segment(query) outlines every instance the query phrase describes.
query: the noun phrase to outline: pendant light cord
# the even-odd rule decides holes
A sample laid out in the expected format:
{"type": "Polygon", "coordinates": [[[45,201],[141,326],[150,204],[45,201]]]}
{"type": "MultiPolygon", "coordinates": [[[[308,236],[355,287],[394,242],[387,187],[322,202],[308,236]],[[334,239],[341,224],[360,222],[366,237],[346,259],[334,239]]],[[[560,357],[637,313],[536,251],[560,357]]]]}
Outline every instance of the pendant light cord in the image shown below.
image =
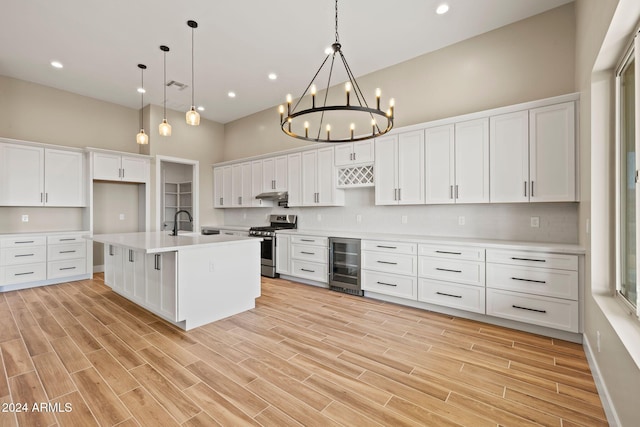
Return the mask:
{"type": "Polygon", "coordinates": [[[192,43],[191,68],[191,73],[192,93],[192,106],[194,106],[194,55],[194,26],[190,29],[192,30],[192,35],[191,33],[192,38],[191,45],[192,43]]]}
{"type": "Polygon", "coordinates": [[[166,121],[166,50],[163,50],[163,102],[163,117],[166,121]]]}
{"type": "Polygon", "coordinates": [[[144,129],[143,122],[143,116],[144,96],[144,68],[141,68],[141,86],[142,90],[141,95],[141,102],[140,117],[140,121],[141,129],[144,129]]]}

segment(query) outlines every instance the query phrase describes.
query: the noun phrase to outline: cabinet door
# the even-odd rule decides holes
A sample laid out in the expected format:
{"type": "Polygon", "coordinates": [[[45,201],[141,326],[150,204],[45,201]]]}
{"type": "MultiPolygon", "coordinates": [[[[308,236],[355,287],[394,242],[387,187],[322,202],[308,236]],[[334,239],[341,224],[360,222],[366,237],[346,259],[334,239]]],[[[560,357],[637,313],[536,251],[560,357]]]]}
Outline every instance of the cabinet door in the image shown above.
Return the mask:
{"type": "Polygon", "coordinates": [[[338,144],[335,148],[335,166],[344,166],[349,165],[353,163],[353,143],[346,143],[344,144],[338,144]]]}
{"type": "Polygon", "coordinates": [[[150,309],[160,314],[173,321],[179,321],[178,305],[176,267],[176,252],[169,252],[160,254],[146,254],[146,288],[145,305],[150,309]]]}
{"type": "Polygon", "coordinates": [[[414,131],[398,135],[398,163],[397,167],[398,179],[398,204],[423,204],[425,200],[424,181],[424,131],[414,131]]]}
{"type": "MultiPolygon", "coordinates": [[[[355,164],[372,163],[374,160],[374,146],[373,141],[369,140],[364,141],[353,142],[353,163],[355,164]]],[[[337,146],[336,149],[337,152],[337,146]]]]}
{"type": "Polygon", "coordinates": [[[318,204],[316,180],[317,174],[317,150],[310,150],[302,153],[302,178],[301,182],[302,192],[302,202],[303,206],[313,206],[318,204]]]}
{"type": "Polygon", "coordinates": [[[276,182],[275,187],[275,191],[287,191],[287,156],[279,156],[275,158],[275,180],[276,182]]]}
{"type": "Polygon", "coordinates": [[[425,200],[427,204],[447,204],[454,203],[455,199],[454,187],[455,183],[455,175],[454,125],[446,125],[427,129],[425,131],[425,200]]]}
{"type": "Polygon", "coordinates": [[[270,192],[275,191],[276,186],[275,179],[275,158],[268,158],[263,160],[263,192],[270,192]]]}
{"type": "Polygon", "coordinates": [[[223,188],[222,207],[231,207],[233,203],[232,202],[232,166],[224,166],[222,174],[223,175],[222,184],[223,188]]]}
{"type": "Polygon", "coordinates": [[[95,152],[93,155],[93,179],[98,180],[102,180],[121,181],[121,162],[122,156],[118,154],[103,153],[95,152]]]}
{"type": "Polygon", "coordinates": [[[84,162],[84,154],[79,152],[51,149],[45,149],[45,167],[44,171],[45,187],[45,204],[48,206],[85,206],[85,185],[84,162]]]}
{"type": "Polygon", "coordinates": [[[302,153],[296,153],[288,155],[288,206],[293,207],[298,206],[302,206],[302,153]]]}
{"type": "Polygon", "coordinates": [[[397,197],[397,191],[398,185],[396,166],[397,168],[397,145],[398,137],[394,135],[375,139],[375,161],[374,165],[375,201],[375,205],[393,205],[398,204],[397,197]]]}
{"type": "Polygon", "coordinates": [[[572,201],[576,201],[575,170],[575,107],[573,102],[559,104],[530,110],[530,135],[529,151],[530,173],[530,202],[572,201]]]}
{"type": "Polygon", "coordinates": [[[263,160],[257,160],[252,162],[251,166],[252,168],[252,184],[251,205],[258,207],[264,207],[273,206],[273,202],[260,199],[256,199],[255,196],[263,192],[263,160]]]}
{"type": "Polygon", "coordinates": [[[456,203],[489,203],[489,123],[487,118],[459,123],[455,124],[455,191],[456,203]]]}
{"type": "Polygon", "coordinates": [[[114,291],[123,292],[124,287],[123,264],[123,251],[121,247],[107,244],[105,244],[104,249],[105,283],[111,287],[114,291]]]}
{"type": "Polygon", "coordinates": [[[252,162],[246,162],[241,164],[242,172],[242,189],[240,203],[241,207],[251,207],[253,198],[252,183],[252,162]]]}
{"type": "Polygon", "coordinates": [[[140,301],[144,301],[145,289],[145,254],[142,252],[129,249],[123,249],[123,293],[129,297],[140,301]]]}
{"type": "Polygon", "coordinates": [[[223,207],[223,167],[218,167],[213,169],[213,175],[214,197],[214,208],[219,208],[223,207]]]}
{"type": "Polygon", "coordinates": [[[276,234],[276,272],[282,274],[290,274],[290,236],[286,235],[282,235],[276,234]]]}
{"type": "Polygon", "coordinates": [[[23,145],[0,143],[0,206],[41,206],[44,201],[44,152],[42,148],[23,145]]]}
{"type": "Polygon", "coordinates": [[[528,110],[491,117],[490,121],[490,202],[527,202],[529,198],[528,182],[529,178],[528,143],[529,136],[528,127],[528,110]]]}
{"type": "Polygon", "coordinates": [[[134,157],[122,156],[121,162],[122,174],[122,180],[129,182],[139,182],[143,183],[149,181],[149,162],[147,159],[134,157]]]}
{"type": "Polygon", "coordinates": [[[241,203],[243,185],[242,180],[242,164],[235,164],[231,166],[231,207],[238,207],[242,206],[242,201],[241,203]]]}
{"type": "Polygon", "coordinates": [[[317,149],[316,178],[317,200],[320,205],[328,206],[343,205],[344,203],[344,198],[339,198],[337,195],[345,190],[337,190],[336,187],[334,169],[334,148],[332,147],[317,149]]]}

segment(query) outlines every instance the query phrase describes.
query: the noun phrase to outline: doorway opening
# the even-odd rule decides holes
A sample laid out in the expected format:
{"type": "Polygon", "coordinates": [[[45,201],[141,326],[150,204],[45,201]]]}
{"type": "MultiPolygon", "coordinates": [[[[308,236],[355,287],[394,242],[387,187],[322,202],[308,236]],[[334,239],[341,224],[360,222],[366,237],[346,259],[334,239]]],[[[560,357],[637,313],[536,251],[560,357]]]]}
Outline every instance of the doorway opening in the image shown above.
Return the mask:
{"type": "Polygon", "coordinates": [[[199,162],[194,160],[163,156],[156,156],[156,230],[172,230],[176,211],[185,210],[191,214],[193,222],[189,221],[188,215],[180,215],[178,219],[178,231],[199,231],[199,162]]]}

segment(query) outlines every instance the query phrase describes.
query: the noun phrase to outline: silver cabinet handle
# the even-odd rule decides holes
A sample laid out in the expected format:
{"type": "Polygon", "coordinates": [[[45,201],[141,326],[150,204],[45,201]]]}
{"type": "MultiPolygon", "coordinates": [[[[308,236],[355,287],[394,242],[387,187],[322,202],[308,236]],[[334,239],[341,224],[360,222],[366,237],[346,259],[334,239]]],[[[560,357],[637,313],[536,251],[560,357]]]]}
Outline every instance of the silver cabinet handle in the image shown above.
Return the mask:
{"type": "Polygon", "coordinates": [[[520,257],[511,257],[512,260],[528,261],[539,262],[546,262],[546,260],[542,259],[523,258],[520,257]]]}
{"type": "Polygon", "coordinates": [[[398,188],[398,201],[402,200],[401,199],[401,188],[398,188]]]}
{"type": "Polygon", "coordinates": [[[530,186],[531,186],[530,191],[530,196],[533,197],[534,197],[534,181],[531,181],[530,186]]]}
{"type": "Polygon", "coordinates": [[[378,260],[377,263],[387,264],[391,265],[395,265],[399,264],[397,262],[393,262],[383,261],[378,260]]]}
{"type": "Polygon", "coordinates": [[[315,255],[315,253],[311,252],[302,251],[299,253],[304,254],[311,255],[315,255]]]}
{"type": "Polygon", "coordinates": [[[133,251],[131,250],[129,250],[129,262],[133,262],[134,261],[133,258],[133,251]]]}
{"type": "Polygon", "coordinates": [[[154,269],[157,270],[161,270],[160,258],[160,254],[154,254],[154,269]]]}
{"type": "Polygon", "coordinates": [[[462,271],[461,270],[457,270],[441,268],[436,268],[436,270],[440,271],[451,272],[458,273],[462,273],[462,271]]]}
{"type": "Polygon", "coordinates": [[[14,276],[28,275],[33,274],[35,273],[33,272],[24,272],[22,273],[15,273],[14,276]]]}
{"type": "Polygon", "coordinates": [[[527,197],[527,183],[525,180],[524,185],[524,197],[527,197]]]}
{"type": "Polygon", "coordinates": [[[397,287],[397,284],[393,284],[384,282],[377,281],[376,283],[382,285],[394,287],[397,287]]]}
{"type": "Polygon", "coordinates": [[[458,255],[462,255],[462,253],[461,252],[457,252],[445,251],[437,250],[434,252],[444,254],[458,255]]]}
{"type": "Polygon", "coordinates": [[[276,187],[276,181],[274,180],[272,180],[272,189],[275,189],[276,187]]]}
{"type": "Polygon", "coordinates": [[[300,239],[300,241],[307,242],[315,242],[315,240],[313,239],[300,239]]]}
{"type": "Polygon", "coordinates": [[[77,251],[75,250],[67,250],[65,251],[59,251],[60,254],[67,253],[74,253],[77,251]]]}
{"type": "Polygon", "coordinates": [[[451,199],[455,198],[453,196],[453,185],[450,185],[450,199],[451,199]]]}
{"type": "Polygon", "coordinates": [[[529,282],[536,283],[545,284],[548,282],[541,280],[525,279],[523,278],[511,277],[512,280],[529,282]]]}
{"type": "Polygon", "coordinates": [[[44,202],[44,193],[41,192],[41,203],[44,202]]]}
{"type": "Polygon", "coordinates": [[[77,239],[75,238],[62,238],[58,240],[62,241],[74,241],[77,239]]]}
{"type": "Polygon", "coordinates": [[[27,257],[36,255],[32,253],[30,254],[19,254],[13,256],[15,257],[27,257]]]}
{"type": "Polygon", "coordinates": [[[436,294],[438,295],[451,297],[456,298],[462,298],[462,296],[460,295],[450,294],[437,291],[436,294]]]}
{"type": "Polygon", "coordinates": [[[545,310],[536,309],[525,307],[514,305],[512,305],[512,307],[517,309],[524,310],[541,313],[547,313],[547,311],[545,310]]]}
{"type": "Polygon", "coordinates": [[[68,270],[72,270],[77,268],[74,266],[72,267],[67,267],[59,268],[60,271],[68,270]]]}
{"type": "Polygon", "coordinates": [[[458,199],[459,197],[458,186],[456,183],[455,188],[455,199],[458,199]]]}
{"type": "Polygon", "coordinates": [[[353,159],[355,162],[356,158],[356,154],[354,151],[353,155],[353,159]]]}
{"type": "Polygon", "coordinates": [[[13,242],[16,244],[25,244],[34,243],[34,241],[32,240],[30,241],[19,241],[13,242]]]}
{"type": "Polygon", "coordinates": [[[301,271],[309,272],[313,273],[316,271],[312,270],[301,268],[301,271]]]}
{"type": "Polygon", "coordinates": [[[392,249],[397,249],[397,247],[393,246],[377,245],[375,246],[379,248],[392,249]]]}
{"type": "Polygon", "coordinates": [[[109,245],[109,254],[110,256],[114,256],[113,246],[111,245],[109,245]]]}
{"type": "Polygon", "coordinates": [[[242,199],[240,195],[238,198],[238,204],[241,205],[242,204],[241,199],[242,199]]]}

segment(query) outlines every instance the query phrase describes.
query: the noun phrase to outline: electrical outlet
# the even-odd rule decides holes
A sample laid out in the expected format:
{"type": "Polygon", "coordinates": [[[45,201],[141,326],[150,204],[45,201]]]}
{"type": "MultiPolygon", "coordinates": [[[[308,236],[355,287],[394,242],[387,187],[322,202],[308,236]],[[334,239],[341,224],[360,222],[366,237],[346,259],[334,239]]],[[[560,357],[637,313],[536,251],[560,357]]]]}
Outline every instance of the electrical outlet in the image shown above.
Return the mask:
{"type": "Polygon", "coordinates": [[[357,223],[361,223],[362,221],[362,215],[358,214],[357,216],[356,214],[356,221],[357,223]]]}
{"type": "Polygon", "coordinates": [[[119,220],[123,220],[125,219],[125,215],[126,214],[122,213],[120,214],[119,215],[119,220]]]}
{"type": "Polygon", "coordinates": [[[597,347],[597,352],[600,353],[601,349],[600,331],[598,330],[596,335],[597,341],[596,343],[597,347]]]}
{"type": "Polygon", "coordinates": [[[403,224],[407,224],[408,223],[408,219],[407,215],[402,215],[401,219],[401,223],[403,224]]]}
{"type": "Polygon", "coordinates": [[[24,222],[28,222],[29,220],[29,215],[22,215],[21,219],[23,223],[24,222]]]}
{"type": "Polygon", "coordinates": [[[459,216],[458,219],[458,225],[463,226],[465,225],[465,217],[463,216],[459,216]]]}
{"type": "Polygon", "coordinates": [[[534,216],[530,218],[530,226],[533,228],[539,228],[540,224],[540,219],[541,218],[534,216]]]}

